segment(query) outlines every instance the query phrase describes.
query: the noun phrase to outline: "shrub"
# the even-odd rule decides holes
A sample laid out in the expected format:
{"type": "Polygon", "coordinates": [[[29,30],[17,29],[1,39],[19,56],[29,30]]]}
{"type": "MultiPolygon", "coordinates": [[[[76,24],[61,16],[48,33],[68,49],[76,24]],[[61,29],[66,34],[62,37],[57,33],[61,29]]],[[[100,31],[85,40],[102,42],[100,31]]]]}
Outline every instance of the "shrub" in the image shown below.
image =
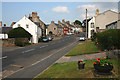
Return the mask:
{"type": "Polygon", "coordinates": [[[38,42],[43,42],[43,37],[40,37],[38,40],[38,42]]]}
{"type": "Polygon", "coordinates": [[[15,41],[15,45],[18,46],[22,47],[30,44],[28,40],[25,40],[25,38],[16,38],[15,41]]]}
{"type": "Polygon", "coordinates": [[[94,39],[94,40],[96,44],[101,50],[106,50],[104,49],[108,50],[115,49],[120,49],[120,36],[119,38],[120,33],[120,29],[110,29],[108,30],[107,30],[103,32],[99,32],[97,33],[95,38],[94,39]]]}
{"type": "Polygon", "coordinates": [[[33,36],[31,34],[21,27],[17,27],[19,28],[15,28],[9,31],[8,33],[8,37],[11,38],[28,38],[30,41],[30,38],[33,36]]]}

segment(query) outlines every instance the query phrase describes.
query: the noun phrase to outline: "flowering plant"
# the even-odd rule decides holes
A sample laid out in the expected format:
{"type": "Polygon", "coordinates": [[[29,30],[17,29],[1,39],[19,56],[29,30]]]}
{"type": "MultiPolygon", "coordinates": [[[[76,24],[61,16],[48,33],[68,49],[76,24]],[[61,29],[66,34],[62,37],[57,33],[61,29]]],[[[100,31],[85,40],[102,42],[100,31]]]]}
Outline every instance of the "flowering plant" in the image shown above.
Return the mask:
{"type": "Polygon", "coordinates": [[[102,58],[96,58],[96,59],[94,63],[95,64],[99,64],[101,66],[105,66],[109,64],[109,65],[113,65],[112,64],[110,61],[106,60],[106,57],[102,58]]]}

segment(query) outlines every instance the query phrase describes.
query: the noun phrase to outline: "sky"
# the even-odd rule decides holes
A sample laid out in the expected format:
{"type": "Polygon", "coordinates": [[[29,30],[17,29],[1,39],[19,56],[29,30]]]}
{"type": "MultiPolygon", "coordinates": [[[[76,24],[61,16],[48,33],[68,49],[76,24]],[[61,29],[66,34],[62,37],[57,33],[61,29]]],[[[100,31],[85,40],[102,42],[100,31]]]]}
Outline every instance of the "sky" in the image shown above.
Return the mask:
{"type": "MultiPolygon", "coordinates": [[[[11,26],[9,25],[13,22],[16,22],[20,20],[20,19],[26,15],[28,18],[29,14],[32,14],[32,12],[37,12],[39,17],[40,17],[40,18],[44,23],[49,24],[50,24],[52,20],[53,21],[57,23],[59,19],[61,22],[63,18],[64,20],[65,18],[65,22],[66,21],[74,22],[75,20],[79,20],[81,21],[85,19],[85,12],[86,14],[85,10],[87,7],[88,11],[88,18],[95,16],[95,13],[96,9],[99,9],[100,13],[101,13],[107,10],[111,10],[117,12],[118,12],[118,2],[2,2],[2,20],[3,24],[7,24],[7,26],[11,26]]],[[[0,15],[0,19],[1,21],[1,17],[0,15]]]]}

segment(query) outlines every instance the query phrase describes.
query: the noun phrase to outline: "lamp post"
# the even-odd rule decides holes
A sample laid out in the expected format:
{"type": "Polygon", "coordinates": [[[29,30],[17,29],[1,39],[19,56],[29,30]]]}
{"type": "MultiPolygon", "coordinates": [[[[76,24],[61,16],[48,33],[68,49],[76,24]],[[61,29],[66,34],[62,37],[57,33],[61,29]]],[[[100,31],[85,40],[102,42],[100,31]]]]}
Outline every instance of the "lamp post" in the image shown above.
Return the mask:
{"type": "Polygon", "coordinates": [[[87,40],[87,8],[86,10],[86,42],[87,40]]]}

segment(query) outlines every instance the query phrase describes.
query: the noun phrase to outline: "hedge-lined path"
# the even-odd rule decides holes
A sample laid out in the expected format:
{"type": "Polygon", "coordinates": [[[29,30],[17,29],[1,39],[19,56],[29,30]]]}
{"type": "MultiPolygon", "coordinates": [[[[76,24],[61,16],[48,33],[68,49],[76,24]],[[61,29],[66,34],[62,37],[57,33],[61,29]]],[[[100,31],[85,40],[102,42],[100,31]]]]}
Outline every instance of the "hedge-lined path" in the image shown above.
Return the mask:
{"type": "Polygon", "coordinates": [[[64,56],[62,57],[58,60],[55,62],[58,63],[71,62],[81,60],[92,60],[93,59],[106,57],[106,52],[102,52],[100,53],[88,54],[75,56],[64,56]]]}

